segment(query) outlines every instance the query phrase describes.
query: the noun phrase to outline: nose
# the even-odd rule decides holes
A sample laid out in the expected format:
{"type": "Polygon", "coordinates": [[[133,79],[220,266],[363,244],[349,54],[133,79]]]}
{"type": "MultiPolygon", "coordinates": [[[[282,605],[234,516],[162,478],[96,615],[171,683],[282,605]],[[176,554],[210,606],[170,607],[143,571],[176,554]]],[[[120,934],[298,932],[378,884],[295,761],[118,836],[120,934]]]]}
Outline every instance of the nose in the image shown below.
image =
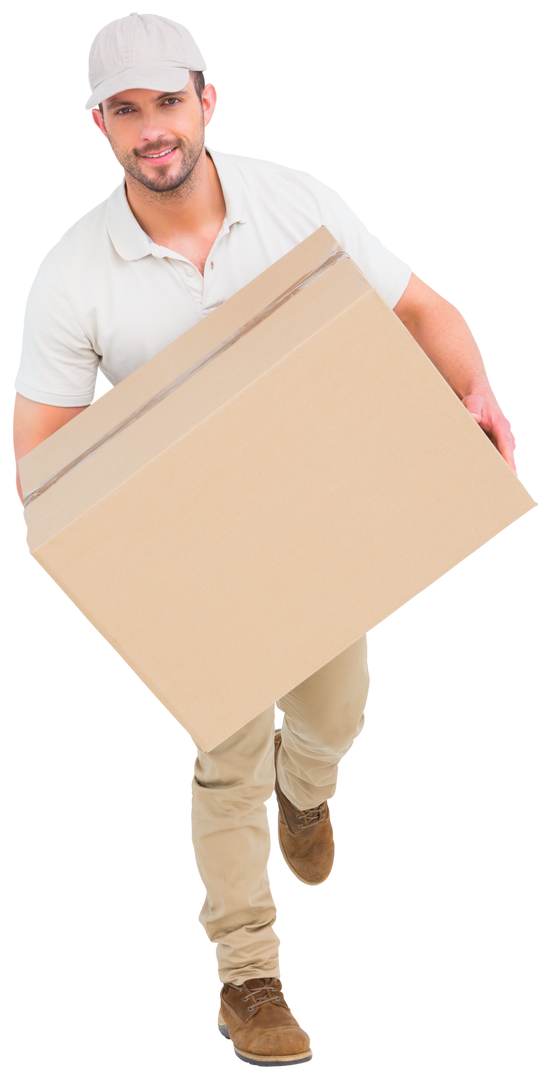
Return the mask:
{"type": "Polygon", "coordinates": [[[156,109],[148,110],[143,111],[141,116],[140,135],[140,139],[144,146],[149,144],[158,142],[166,136],[166,132],[163,122],[156,109]]]}

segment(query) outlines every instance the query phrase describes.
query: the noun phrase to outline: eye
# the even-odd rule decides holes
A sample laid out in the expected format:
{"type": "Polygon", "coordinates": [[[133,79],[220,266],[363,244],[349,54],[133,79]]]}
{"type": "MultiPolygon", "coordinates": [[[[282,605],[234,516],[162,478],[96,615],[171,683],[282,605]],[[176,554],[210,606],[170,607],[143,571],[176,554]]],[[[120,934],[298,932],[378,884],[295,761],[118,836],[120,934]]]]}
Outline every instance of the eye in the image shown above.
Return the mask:
{"type": "MultiPolygon", "coordinates": [[[[179,97],[168,97],[160,104],[165,105],[170,105],[171,102],[177,102],[179,105],[180,99],[179,97]]],[[[117,109],[117,112],[115,114],[116,117],[122,117],[123,112],[132,112],[131,106],[126,106],[122,109],[117,109]]]]}

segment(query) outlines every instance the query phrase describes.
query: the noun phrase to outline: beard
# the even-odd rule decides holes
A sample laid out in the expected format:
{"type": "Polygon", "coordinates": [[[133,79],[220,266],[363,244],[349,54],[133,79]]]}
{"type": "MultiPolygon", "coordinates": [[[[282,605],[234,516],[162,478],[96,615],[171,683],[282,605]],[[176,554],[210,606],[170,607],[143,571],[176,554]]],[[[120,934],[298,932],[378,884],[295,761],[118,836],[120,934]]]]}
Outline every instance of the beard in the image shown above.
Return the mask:
{"type": "Polygon", "coordinates": [[[161,144],[152,143],[145,151],[149,154],[155,154],[176,147],[180,150],[181,154],[177,163],[168,163],[165,168],[158,169],[155,176],[148,175],[140,164],[144,150],[140,154],[137,150],[123,151],[110,141],[116,157],[127,173],[151,192],[158,194],[189,191],[193,184],[193,172],[204,146],[204,124],[203,122],[190,140],[175,139],[161,144]]]}

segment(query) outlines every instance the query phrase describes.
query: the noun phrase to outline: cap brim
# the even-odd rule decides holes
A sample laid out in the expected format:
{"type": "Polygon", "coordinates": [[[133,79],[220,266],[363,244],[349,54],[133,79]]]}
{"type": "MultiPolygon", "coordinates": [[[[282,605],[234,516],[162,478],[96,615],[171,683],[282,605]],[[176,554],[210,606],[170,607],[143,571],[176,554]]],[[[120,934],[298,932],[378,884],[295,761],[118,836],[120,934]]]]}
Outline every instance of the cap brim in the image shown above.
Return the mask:
{"type": "Polygon", "coordinates": [[[97,86],[87,102],[85,108],[90,109],[97,107],[99,103],[121,92],[137,88],[175,93],[181,90],[187,85],[189,78],[189,69],[173,65],[163,65],[159,64],[151,67],[136,67],[122,72],[104,81],[97,86]]]}

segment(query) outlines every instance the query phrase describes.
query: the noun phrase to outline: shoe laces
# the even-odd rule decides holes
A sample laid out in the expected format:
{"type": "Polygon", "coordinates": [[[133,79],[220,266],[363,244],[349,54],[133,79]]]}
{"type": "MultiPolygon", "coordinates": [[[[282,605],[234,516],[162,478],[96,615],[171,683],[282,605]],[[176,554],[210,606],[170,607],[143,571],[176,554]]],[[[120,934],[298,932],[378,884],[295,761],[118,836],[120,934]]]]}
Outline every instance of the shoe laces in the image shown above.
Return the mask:
{"type": "Polygon", "coordinates": [[[256,988],[249,988],[245,982],[241,988],[247,991],[246,995],[242,999],[244,1003],[251,1000],[252,1004],[248,1006],[248,1011],[252,1012],[257,1008],[264,1004],[271,1003],[279,1003],[281,1000],[281,985],[272,986],[271,979],[267,984],[256,988]]]}
{"type": "MultiPolygon", "coordinates": [[[[281,1001],[281,987],[271,985],[271,978],[267,978],[264,986],[253,986],[248,988],[243,1001],[248,1001],[251,997],[255,1003],[252,1005],[248,1005],[248,1012],[253,1012],[261,1006],[272,1002],[281,1001]]],[[[244,986],[246,986],[246,981],[236,988],[241,995],[244,986]]],[[[283,992],[283,1000],[287,1002],[287,996],[283,992]]]]}
{"type": "Polygon", "coordinates": [[[316,824],[325,819],[327,815],[327,805],[325,801],[317,807],[306,811],[300,811],[295,807],[295,818],[300,822],[298,826],[299,830],[309,827],[311,825],[316,824]]]}

